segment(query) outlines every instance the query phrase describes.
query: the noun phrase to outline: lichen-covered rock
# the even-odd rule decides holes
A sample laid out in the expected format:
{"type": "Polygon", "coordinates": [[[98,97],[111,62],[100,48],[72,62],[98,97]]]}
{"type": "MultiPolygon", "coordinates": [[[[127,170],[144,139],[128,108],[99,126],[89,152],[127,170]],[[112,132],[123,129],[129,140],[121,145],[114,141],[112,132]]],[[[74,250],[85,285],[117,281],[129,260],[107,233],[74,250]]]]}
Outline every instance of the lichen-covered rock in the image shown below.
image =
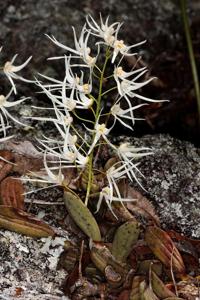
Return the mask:
{"type": "Polygon", "coordinates": [[[61,230],[58,224],[57,220],[63,217],[62,209],[57,209],[57,214],[54,219],[54,207],[50,205],[42,210],[41,205],[36,207],[33,204],[33,210],[38,214],[38,218],[43,218],[61,233],[55,238],[49,237],[36,239],[2,229],[0,231],[0,283],[0,300],[15,300],[13,299],[28,300],[36,299],[45,300],[56,300],[58,299],[67,300],[68,298],[64,296],[61,287],[66,277],[67,273],[62,269],[58,269],[58,264],[60,255],[63,251],[64,242],[68,239],[68,235],[66,231],[61,230]]]}
{"type": "MultiPolygon", "coordinates": [[[[151,200],[152,200],[156,210],[160,217],[162,225],[164,228],[176,230],[185,234],[196,238],[200,238],[200,163],[200,149],[195,147],[190,143],[185,141],[181,141],[173,138],[168,135],[156,135],[152,136],[148,135],[141,138],[127,138],[119,139],[122,141],[127,140],[136,145],[151,147],[154,149],[155,154],[142,159],[141,162],[140,169],[147,179],[143,182],[143,186],[149,192],[140,191],[145,195],[151,200]]],[[[135,188],[140,188],[135,184],[134,184],[135,188]]]]}

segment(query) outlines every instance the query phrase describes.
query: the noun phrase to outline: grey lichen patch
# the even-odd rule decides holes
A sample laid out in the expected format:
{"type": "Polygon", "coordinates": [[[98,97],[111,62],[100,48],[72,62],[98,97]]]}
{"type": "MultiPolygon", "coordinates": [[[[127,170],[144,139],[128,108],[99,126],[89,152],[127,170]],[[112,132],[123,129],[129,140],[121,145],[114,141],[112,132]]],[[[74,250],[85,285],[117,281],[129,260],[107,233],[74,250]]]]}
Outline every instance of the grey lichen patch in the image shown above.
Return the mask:
{"type": "MultiPolygon", "coordinates": [[[[146,178],[143,182],[143,185],[148,192],[140,191],[144,194],[152,201],[161,219],[162,225],[165,228],[177,230],[185,234],[196,238],[200,238],[200,232],[199,228],[200,218],[200,149],[196,148],[188,142],[178,140],[173,138],[168,135],[156,135],[152,136],[145,136],[139,139],[135,138],[121,138],[117,140],[123,141],[127,140],[137,146],[144,146],[154,148],[154,155],[141,159],[140,169],[146,178]]],[[[138,185],[134,184],[135,187],[139,189],[138,185]]]]}
{"type": "Polygon", "coordinates": [[[55,240],[50,240],[50,238],[36,239],[24,236],[8,231],[0,230],[0,249],[1,253],[0,262],[0,271],[1,275],[0,280],[1,300],[3,296],[8,298],[4,299],[9,299],[16,298],[17,290],[21,289],[21,296],[17,299],[51,299],[49,298],[41,298],[46,294],[52,295],[52,300],[55,295],[60,297],[54,299],[68,299],[66,298],[62,298],[63,294],[60,288],[61,284],[66,276],[66,272],[63,270],[57,270],[57,264],[61,251],[63,251],[63,245],[65,238],[58,238],[55,240]]]}

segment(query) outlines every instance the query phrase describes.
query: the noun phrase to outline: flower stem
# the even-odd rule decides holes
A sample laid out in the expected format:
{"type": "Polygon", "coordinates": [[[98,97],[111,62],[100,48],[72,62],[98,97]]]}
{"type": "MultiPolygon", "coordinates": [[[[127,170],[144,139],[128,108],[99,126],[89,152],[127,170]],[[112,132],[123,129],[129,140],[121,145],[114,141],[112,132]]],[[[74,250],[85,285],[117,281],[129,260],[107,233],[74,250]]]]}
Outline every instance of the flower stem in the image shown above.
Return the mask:
{"type": "Polygon", "coordinates": [[[102,96],[103,96],[112,91],[117,89],[117,87],[113,87],[103,93],[102,96]]]}
{"type": "MultiPolygon", "coordinates": [[[[99,86],[99,90],[98,94],[96,110],[95,117],[95,123],[96,123],[99,117],[99,115],[101,107],[102,92],[103,86],[104,75],[107,64],[110,57],[110,55],[109,46],[106,51],[106,56],[105,61],[103,66],[102,71],[98,68],[101,73],[100,72],[99,86]]],[[[92,150],[89,156],[88,175],[88,179],[87,190],[85,200],[85,205],[87,206],[90,195],[91,188],[93,177],[93,150],[92,150]]],[[[93,140],[94,140],[95,135],[94,133],[93,140]]]]}
{"type": "Polygon", "coordinates": [[[93,178],[93,150],[89,156],[89,164],[88,168],[89,166],[88,175],[88,182],[86,195],[85,200],[85,205],[87,206],[90,194],[91,186],[93,178]]]}
{"type": "Polygon", "coordinates": [[[184,27],[187,44],[189,55],[192,72],[193,77],[194,85],[196,96],[198,109],[199,121],[199,126],[200,124],[200,89],[198,75],[197,70],[194,53],[192,43],[189,25],[188,17],[186,9],[186,0],[180,0],[181,10],[184,27]]]}
{"type": "Polygon", "coordinates": [[[94,122],[90,120],[85,119],[81,117],[74,111],[71,112],[79,119],[79,120],[90,123],[94,124],[94,122]]]}
{"type": "Polygon", "coordinates": [[[101,106],[101,102],[102,94],[103,85],[104,75],[107,64],[110,57],[110,53],[109,46],[106,51],[106,56],[102,71],[101,72],[100,80],[99,85],[99,90],[97,102],[96,115],[96,121],[98,118],[101,106]]]}

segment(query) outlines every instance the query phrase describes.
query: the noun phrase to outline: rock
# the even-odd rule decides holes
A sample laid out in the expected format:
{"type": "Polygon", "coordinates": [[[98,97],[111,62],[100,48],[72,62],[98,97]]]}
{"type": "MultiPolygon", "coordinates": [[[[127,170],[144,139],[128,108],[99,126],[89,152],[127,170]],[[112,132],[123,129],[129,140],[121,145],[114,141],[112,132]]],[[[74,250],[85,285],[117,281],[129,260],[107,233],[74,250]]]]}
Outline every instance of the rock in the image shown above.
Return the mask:
{"type": "MultiPolygon", "coordinates": [[[[68,297],[64,296],[62,289],[62,285],[66,279],[67,273],[65,270],[58,267],[60,255],[63,251],[64,242],[68,240],[70,236],[68,232],[60,227],[60,223],[66,215],[60,197],[62,194],[57,188],[51,189],[48,188],[37,193],[38,194],[40,205],[32,203],[30,211],[36,216],[46,222],[56,230],[57,234],[56,238],[40,238],[36,239],[12,232],[1,228],[0,233],[0,275],[0,300],[12,300],[16,299],[23,300],[68,300],[68,297]],[[42,204],[45,200],[49,199],[46,204],[42,204]]],[[[36,200],[36,195],[32,193],[26,206],[26,211],[30,206],[30,201],[36,200]]],[[[36,189],[36,187],[30,186],[30,190],[36,189]]],[[[26,186],[27,190],[29,185],[27,182],[26,186]]]]}
{"type": "MultiPolygon", "coordinates": [[[[200,239],[200,163],[200,149],[194,147],[191,143],[175,139],[167,135],[148,135],[141,138],[124,138],[119,140],[127,140],[137,146],[150,147],[154,149],[155,154],[141,159],[141,165],[138,167],[147,179],[142,183],[147,192],[140,191],[152,201],[156,210],[160,217],[162,227],[166,229],[173,229],[186,235],[200,239]]],[[[140,189],[135,182],[133,187],[140,189]]]]}
{"type": "MultiPolygon", "coordinates": [[[[52,1],[44,0],[38,0],[36,4],[34,0],[21,0],[17,1],[11,0],[5,0],[2,5],[0,14],[1,20],[0,37],[0,45],[4,45],[4,50],[1,54],[2,59],[10,59],[15,53],[19,53],[19,62],[24,60],[31,55],[34,55],[30,66],[23,74],[31,76],[35,71],[47,73],[53,75],[60,74],[63,69],[61,61],[53,64],[46,61],[48,57],[61,55],[63,53],[61,49],[55,46],[44,34],[54,35],[61,42],[70,46],[74,46],[72,27],[73,25],[79,33],[85,21],[85,16],[90,13],[97,21],[99,18],[100,11],[105,19],[110,14],[110,22],[114,22],[119,21],[124,23],[120,38],[131,44],[144,40],[148,40],[148,44],[139,49],[145,56],[145,60],[152,62],[159,55],[168,49],[175,50],[178,44],[181,48],[184,42],[182,24],[180,13],[180,8],[178,2],[170,0],[165,1],[153,0],[149,1],[141,0],[137,0],[115,1],[111,0],[105,1],[89,0],[78,2],[63,0],[56,0],[52,1]]],[[[198,15],[199,6],[195,5],[195,1],[190,1],[191,9],[193,18],[198,15]]],[[[31,91],[31,85],[29,85],[29,91],[31,91]]]]}
{"type": "Polygon", "coordinates": [[[0,282],[0,289],[1,291],[0,300],[12,300],[16,299],[25,300],[39,299],[42,300],[56,300],[58,299],[67,300],[68,298],[64,296],[61,290],[61,286],[66,276],[66,272],[63,270],[57,270],[56,266],[61,252],[63,251],[63,242],[67,238],[60,238],[60,242],[54,245],[53,241],[48,238],[39,239],[35,239],[8,231],[0,230],[0,249],[1,253],[0,264],[0,271],[1,275],[0,282]],[[46,242],[48,242],[48,247],[46,247],[46,251],[44,251],[46,242]]]}

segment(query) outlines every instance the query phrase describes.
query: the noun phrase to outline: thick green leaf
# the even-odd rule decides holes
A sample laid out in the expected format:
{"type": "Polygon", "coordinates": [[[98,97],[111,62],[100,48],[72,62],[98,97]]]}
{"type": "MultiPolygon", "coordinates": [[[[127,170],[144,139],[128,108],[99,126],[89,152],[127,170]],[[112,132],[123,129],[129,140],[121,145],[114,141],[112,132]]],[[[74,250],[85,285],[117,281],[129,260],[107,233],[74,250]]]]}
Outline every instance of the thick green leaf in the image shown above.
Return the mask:
{"type": "Polygon", "coordinates": [[[95,219],[90,211],[87,207],[82,201],[79,197],[79,196],[74,193],[69,192],[65,192],[64,195],[64,202],[67,209],[70,215],[74,221],[88,237],[95,241],[101,241],[101,236],[99,228],[97,223],[95,219]]]}
{"type": "Polygon", "coordinates": [[[134,220],[130,220],[125,223],[118,228],[115,234],[114,239],[112,246],[112,253],[115,258],[120,261],[125,262],[127,258],[131,251],[134,244],[138,239],[139,233],[140,233],[139,224],[138,222],[134,220]]]}
{"type": "Polygon", "coordinates": [[[174,297],[175,295],[174,293],[169,290],[158,276],[152,271],[151,274],[151,282],[152,288],[154,292],[160,299],[164,299],[168,297],[174,297]]]}

